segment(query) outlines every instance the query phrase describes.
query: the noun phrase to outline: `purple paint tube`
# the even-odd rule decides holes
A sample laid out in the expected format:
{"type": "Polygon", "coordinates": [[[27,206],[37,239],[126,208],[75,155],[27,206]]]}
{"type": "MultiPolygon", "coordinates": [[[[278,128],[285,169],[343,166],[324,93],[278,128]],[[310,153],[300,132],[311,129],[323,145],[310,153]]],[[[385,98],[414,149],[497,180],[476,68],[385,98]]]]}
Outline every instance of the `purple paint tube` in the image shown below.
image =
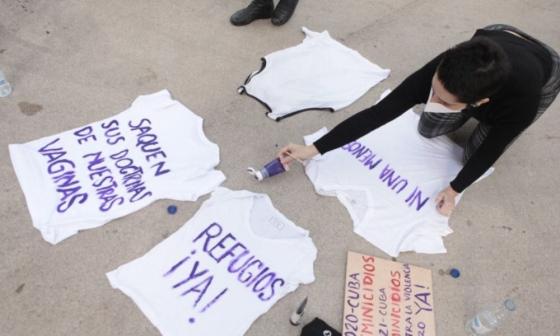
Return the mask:
{"type": "Polygon", "coordinates": [[[256,180],[261,181],[269,177],[280,174],[286,171],[284,166],[281,162],[279,158],[278,158],[266,164],[263,168],[259,170],[255,170],[254,168],[250,167],[247,169],[250,175],[252,175],[256,180]]]}

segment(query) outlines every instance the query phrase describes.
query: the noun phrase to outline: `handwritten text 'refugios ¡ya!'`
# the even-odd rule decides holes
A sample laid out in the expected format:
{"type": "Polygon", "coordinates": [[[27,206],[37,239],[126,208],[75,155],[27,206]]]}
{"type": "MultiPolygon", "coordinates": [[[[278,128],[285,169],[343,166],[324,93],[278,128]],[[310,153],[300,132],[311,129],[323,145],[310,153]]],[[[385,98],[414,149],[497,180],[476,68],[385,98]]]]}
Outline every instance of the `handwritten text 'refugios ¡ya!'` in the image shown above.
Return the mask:
{"type": "MultiPolygon", "coordinates": [[[[197,309],[199,313],[203,313],[215,304],[229,291],[228,287],[222,288],[214,281],[218,275],[213,273],[212,269],[219,264],[230,275],[228,281],[232,280],[240,284],[262,302],[269,301],[274,298],[280,288],[287,282],[268,266],[231,232],[227,232],[219,223],[213,222],[205,228],[192,240],[192,244],[188,245],[192,250],[166,270],[162,277],[172,279],[171,289],[179,291],[181,297],[187,297],[193,299],[193,309],[197,309]]],[[[191,317],[188,322],[194,323],[195,319],[191,317]]]]}

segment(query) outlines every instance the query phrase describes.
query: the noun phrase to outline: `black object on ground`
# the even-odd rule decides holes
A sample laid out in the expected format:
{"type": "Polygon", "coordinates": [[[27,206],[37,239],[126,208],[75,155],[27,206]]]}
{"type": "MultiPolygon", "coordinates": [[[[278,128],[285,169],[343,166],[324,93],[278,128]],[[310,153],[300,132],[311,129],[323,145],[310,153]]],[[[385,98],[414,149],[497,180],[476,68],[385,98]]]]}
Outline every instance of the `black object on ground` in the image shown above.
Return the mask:
{"type": "Polygon", "coordinates": [[[301,336],[341,336],[341,333],[337,331],[331,327],[325,322],[319,318],[315,318],[313,321],[303,327],[302,331],[301,336]]]}
{"type": "Polygon", "coordinates": [[[254,0],[245,8],[237,11],[230,17],[230,21],[233,25],[237,26],[241,26],[246,25],[258,19],[264,19],[271,18],[274,10],[273,0],[254,0]]]}
{"type": "Polygon", "coordinates": [[[298,0],[280,0],[273,13],[271,21],[274,25],[279,26],[284,24],[290,19],[293,14],[298,3],[298,0]]]}

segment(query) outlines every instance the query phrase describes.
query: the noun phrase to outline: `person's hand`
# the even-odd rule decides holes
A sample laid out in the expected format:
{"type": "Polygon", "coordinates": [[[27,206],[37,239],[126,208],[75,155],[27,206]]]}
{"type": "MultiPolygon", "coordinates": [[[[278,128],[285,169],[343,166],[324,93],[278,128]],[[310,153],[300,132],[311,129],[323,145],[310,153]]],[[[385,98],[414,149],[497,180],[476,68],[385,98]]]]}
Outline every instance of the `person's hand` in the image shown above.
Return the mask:
{"type": "Polygon", "coordinates": [[[436,206],[437,211],[444,216],[449,217],[455,208],[455,199],[458,193],[449,186],[441,191],[438,195],[435,200],[436,206]]]}
{"type": "Polygon", "coordinates": [[[314,145],[306,145],[308,146],[295,144],[290,143],[279,151],[278,156],[285,167],[289,167],[289,164],[294,160],[307,160],[320,153],[314,145]]]}

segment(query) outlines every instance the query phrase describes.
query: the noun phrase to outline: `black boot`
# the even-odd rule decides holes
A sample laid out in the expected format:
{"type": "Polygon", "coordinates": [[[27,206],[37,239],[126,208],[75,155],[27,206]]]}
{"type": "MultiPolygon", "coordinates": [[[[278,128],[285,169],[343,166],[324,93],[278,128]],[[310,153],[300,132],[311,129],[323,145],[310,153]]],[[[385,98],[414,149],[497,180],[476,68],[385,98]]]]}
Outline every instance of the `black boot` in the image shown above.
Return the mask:
{"type": "Polygon", "coordinates": [[[295,10],[298,0],[281,0],[276,7],[272,16],[272,20],[271,20],[273,24],[279,26],[285,24],[291,17],[295,10]]]}
{"type": "Polygon", "coordinates": [[[246,25],[252,22],[257,19],[263,19],[270,18],[274,10],[273,0],[253,0],[247,7],[236,12],[231,16],[230,21],[233,25],[240,26],[246,25]]]}

